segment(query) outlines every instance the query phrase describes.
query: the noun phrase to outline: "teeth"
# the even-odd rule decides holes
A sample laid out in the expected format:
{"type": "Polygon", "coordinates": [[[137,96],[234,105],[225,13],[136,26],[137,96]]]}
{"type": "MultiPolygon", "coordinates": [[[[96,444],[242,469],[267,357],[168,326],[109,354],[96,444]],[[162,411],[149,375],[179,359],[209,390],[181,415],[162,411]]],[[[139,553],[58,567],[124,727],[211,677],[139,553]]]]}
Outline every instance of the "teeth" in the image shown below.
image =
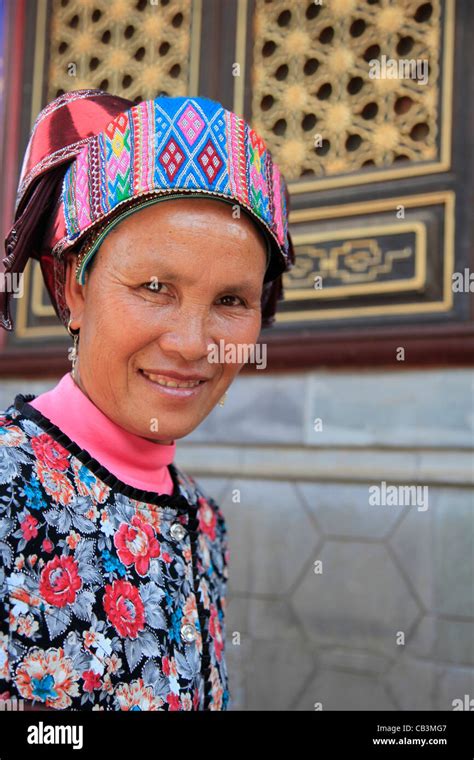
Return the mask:
{"type": "Polygon", "coordinates": [[[162,386],[174,388],[187,388],[194,387],[200,384],[201,381],[178,382],[168,379],[163,376],[158,375],[150,374],[144,372],[143,374],[151,380],[162,386]]]}

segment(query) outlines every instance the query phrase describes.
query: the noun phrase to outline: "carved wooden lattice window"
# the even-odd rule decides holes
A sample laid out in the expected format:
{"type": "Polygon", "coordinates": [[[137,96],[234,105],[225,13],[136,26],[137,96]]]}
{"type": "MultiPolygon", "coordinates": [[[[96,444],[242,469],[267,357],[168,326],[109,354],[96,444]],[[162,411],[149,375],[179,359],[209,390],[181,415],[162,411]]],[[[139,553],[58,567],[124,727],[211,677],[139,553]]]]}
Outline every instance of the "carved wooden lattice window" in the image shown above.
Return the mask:
{"type": "Polygon", "coordinates": [[[137,102],[163,94],[178,96],[187,95],[189,75],[191,3],[187,0],[162,0],[159,4],[144,0],[133,2],[128,0],[54,0],[51,27],[51,51],[48,84],[48,101],[67,90],[97,87],[137,102]]]}
{"type": "Polygon", "coordinates": [[[441,158],[438,139],[440,48],[440,1],[422,2],[411,0],[333,0],[319,4],[308,0],[256,0],[252,111],[253,124],[266,140],[276,159],[289,179],[311,176],[317,177],[354,172],[367,167],[381,168],[404,162],[434,161],[441,158]],[[379,76],[374,61],[379,61],[386,76],[379,76]]]}

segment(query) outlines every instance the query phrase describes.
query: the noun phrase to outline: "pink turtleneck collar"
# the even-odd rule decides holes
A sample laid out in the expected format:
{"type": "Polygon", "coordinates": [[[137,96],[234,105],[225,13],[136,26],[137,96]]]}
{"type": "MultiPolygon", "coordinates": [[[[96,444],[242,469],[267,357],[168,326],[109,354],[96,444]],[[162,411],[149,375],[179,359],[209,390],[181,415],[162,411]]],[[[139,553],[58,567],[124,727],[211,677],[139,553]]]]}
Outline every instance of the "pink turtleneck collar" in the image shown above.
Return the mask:
{"type": "Polygon", "coordinates": [[[158,493],[173,494],[173,482],[167,466],[173,462],[176,444],[158,444],[125,430],[104,414],[82,391],[73,379],[71,373],[66,373],[53,389],[40,395],[29,403],[55,425],[73,441],[124,483],[137,488],[158,493]]]}

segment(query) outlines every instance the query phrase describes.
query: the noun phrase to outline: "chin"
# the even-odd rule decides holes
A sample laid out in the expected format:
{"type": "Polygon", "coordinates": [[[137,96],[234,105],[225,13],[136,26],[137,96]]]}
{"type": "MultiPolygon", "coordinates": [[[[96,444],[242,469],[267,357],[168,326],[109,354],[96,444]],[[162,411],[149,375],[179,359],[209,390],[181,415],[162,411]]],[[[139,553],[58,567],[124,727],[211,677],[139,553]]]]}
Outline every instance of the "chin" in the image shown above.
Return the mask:
{"type": "Polygon", "coordinates": [[[181,419],[176,420],[175,424],[170,420],[166,422],[162,421],[161,426],[159,421],[161,416],[157,412],[154,416],[158,421],[158,428],[154,430],[150,429],[150,425],[145,423],[141,430],[138,434],[150,440],[153,440],[159,443],[162,442],[168,443],[184,437],[191,433],[199,424],[201,420],[197,420],[194,424],[192,422],[186,423],[181,419]]]}
{"type": "Polygon", "coordinates": [[[153,399],[146,403],[142,397],[139,404],[134,409],[127,408],[127,420],[138,435],[155,441],[170,441],[185,437],[195,430],[211,412],[215,405],[208,402],[198,404],[187,401],[188,409],[184,408],[186,404],[181,401],[175,404],[167,399],[165,403],[153,399]],[[176,407],[170,409],[170,405],[176,407]]]}

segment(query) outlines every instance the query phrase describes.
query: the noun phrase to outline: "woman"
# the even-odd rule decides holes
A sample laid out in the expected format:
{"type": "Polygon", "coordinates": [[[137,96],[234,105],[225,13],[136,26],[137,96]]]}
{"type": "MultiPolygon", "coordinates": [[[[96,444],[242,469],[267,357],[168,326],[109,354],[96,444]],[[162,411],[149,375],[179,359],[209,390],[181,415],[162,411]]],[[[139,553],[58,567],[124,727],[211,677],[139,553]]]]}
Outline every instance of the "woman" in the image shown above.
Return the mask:
{"type": "MultiPolygon", "coordinates": [[[[0,696],[25,700],[30,709],[115,710],[226,710],[230,702],[225,657],[225,608],[229,558],[225,519],[219,507],[194,481],[173,464],[176,440],[189,434],[221,402],[242,365],[209,359],[213,346],[253,346],[262,326],[270,326],[282,292],[281,275],[295,260],[287,223],[288,197],[286,185],[262,139],[240,118],[209,99],[161,97],[135,105],[95,89],[61,95],[43,110],[36,121],[25,156],[18,193],[15,224],[7,240],[6,272],[21,273],[29,257],[38,258],[56,313],[75,340],[70,353],[72,368],[51,391],[38,396],[18,394],[0,420],[0,696]]],[[[0,302],[3,327],[13,329],[7,292],[0,302]]]]}

